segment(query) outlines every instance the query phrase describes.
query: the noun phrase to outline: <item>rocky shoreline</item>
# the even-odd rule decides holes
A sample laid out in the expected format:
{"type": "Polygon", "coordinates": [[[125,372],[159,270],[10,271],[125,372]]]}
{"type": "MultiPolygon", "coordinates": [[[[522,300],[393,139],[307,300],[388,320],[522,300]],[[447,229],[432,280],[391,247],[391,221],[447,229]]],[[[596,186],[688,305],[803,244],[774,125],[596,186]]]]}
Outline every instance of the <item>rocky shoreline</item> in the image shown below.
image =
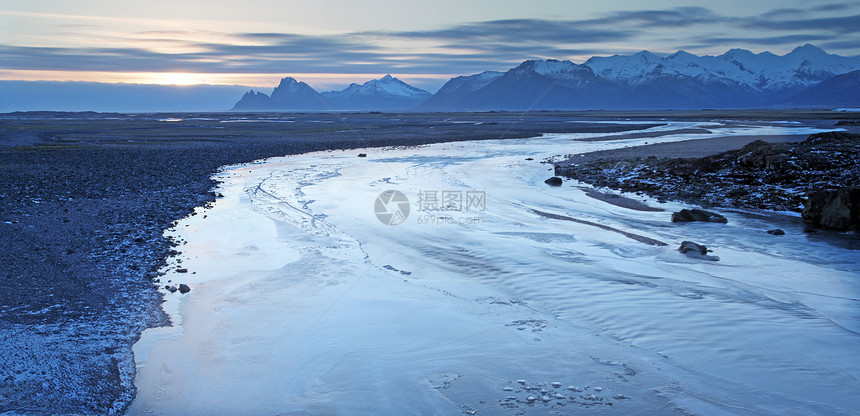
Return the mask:
{"type": "Polygon", "coordinates": [[[592,155],[586,158],[572,156],[554,166],[556,175],[568,177],[599,187],[646,194],[659,200],[677,200],[708,207],[727,207],[802,213],[804,218],[816,226],[838,230],[856,229],[860,220],[860,135],[842,132],[829,132],[810,136],[799,143],[772,143],[756,140],[740,148],[708,156],[691,158],[651,157],[618,158],[609,156],[592,155]]]}

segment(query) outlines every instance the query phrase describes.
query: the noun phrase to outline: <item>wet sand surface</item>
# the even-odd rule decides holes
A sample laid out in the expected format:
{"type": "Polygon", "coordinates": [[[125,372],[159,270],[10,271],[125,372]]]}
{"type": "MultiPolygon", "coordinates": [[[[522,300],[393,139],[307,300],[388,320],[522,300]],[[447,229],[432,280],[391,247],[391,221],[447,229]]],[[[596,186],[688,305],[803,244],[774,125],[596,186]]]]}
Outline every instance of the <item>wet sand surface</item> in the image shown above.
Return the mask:
{"type": "Polygon", "coordinates": [[[583,161],[600,159],[607,160],[618,160],[653,157],[662,158],[698,158],[740,148],[747,144],[757,140],[773,143],[790,143],[799,142],[807,138],[807,135],[790,135],[786,136],[775,135],[771,136],[745,136],[717,137],[668,143],[651,144],[612,150],[595,152],[579,155],[577,160],[583,161]]]}
{"type": "Polygon", "coordinates": [[[616,206],[637,211],[649,212],[656,212],[665,211],[663,208],[653,207],[643,202],[624,196],[582,187],[581,188],[587,196],[616,206]]]}

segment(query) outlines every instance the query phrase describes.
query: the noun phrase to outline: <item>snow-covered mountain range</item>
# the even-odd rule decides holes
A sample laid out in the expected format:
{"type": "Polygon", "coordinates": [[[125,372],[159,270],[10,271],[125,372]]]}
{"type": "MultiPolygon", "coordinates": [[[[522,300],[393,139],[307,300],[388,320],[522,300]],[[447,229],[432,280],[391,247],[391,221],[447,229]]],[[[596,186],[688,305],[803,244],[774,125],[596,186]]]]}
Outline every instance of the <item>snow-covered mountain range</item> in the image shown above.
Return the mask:
{"type": "Polygon", "coordinates": [[[683,51],[679,51],[666,57],[660,57],[647,51],[628,56],[594,57],[585,62],[599,76],[633,85],[639,85],[660,76],[672,76],[685,77],[712,82],[716,81],[739,84],[753,89],[774,90],[789,88],[805,87],[831,77],[856,70],[860,64],[860,57],[848,58],[830,54],[810,44],[806,44],[783,56],[778,56],[768,52],[758,54],[742,49],[733,49],[719,56],[697,56],[683,51]]]}
{"type": "Polygon", "coordinates": [[[235,110],[277,109],[286,110],[316,110],[308,104],[322,102],[330,110],[378,110],[459,111],[508,110],[674,109],[732,108],[860,106],[860,89],[856,80],[860,75],[845,75],[860,70],[860,57],[845,57],[828,53],[807,43],[782,56],[766,52],[756,54],[743,49],[733,49],[719,56],[697,56],[681,50],[665,57],[644,51],[631,55],[595,56],[581,64],[556,60],[529,60],[503,73],[490,71],[450,79],[435,95],[413,87],[389,75],[362,85],[353,84],[342,91],[324,92],[309,102],[309,87],[298,89],[295,80],[285,85],[284,80],[270,97],[251,91],[236,104],[235,110]]]}

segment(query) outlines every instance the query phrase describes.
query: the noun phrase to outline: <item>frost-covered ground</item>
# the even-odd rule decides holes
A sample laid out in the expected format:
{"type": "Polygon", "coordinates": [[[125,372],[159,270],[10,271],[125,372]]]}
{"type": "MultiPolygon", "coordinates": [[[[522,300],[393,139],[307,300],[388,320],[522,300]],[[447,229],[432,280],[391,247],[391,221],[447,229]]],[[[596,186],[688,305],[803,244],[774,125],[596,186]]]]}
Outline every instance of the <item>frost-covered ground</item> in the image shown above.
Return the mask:
{"type": "MultiPolygon", "coordinates": [[[[578,142],[586,134],[557,134],[535,139],[450,143],[413,148],[323,152],[273,159],[223,170],[218,203],[182,221],[171,233],[185,242],[171,269],[187,268],[189,273],[164,276],[191,284],[189,295],[169,294],[165,306],[176,326],[147,330],[135,347],[138,392],[129,414],[622,414],[626,415],[683,414],[854,414],[860,411],[860,255],[806,236],[797,221],[774,223],[759,216],[728,212],[729,224],[671,224],[669,216],[680,204],[661,204],[665,212],[634,211],[589,198],[574,183],[552,188],[543,183],[553,168],[539,161],[552,156],[624,146],[714,136],[685,134],[614,141],[578,142]],[[675,250],[683,239],[711,246],[720,262],[691,260],[675,250]],[[667,242],[667,246],[648,245],[612,229],[667,242]],[[595,223],[602,227],[538,215],[535,210],[595,223]],[[765,232],[778,226],[788,233],[778,237],[765,232]]],[[[672,123],[651,131],[703,127],[720,134],[807,134],[815,131],[786,124],[731,128],[712,123],[672,123]]]]}

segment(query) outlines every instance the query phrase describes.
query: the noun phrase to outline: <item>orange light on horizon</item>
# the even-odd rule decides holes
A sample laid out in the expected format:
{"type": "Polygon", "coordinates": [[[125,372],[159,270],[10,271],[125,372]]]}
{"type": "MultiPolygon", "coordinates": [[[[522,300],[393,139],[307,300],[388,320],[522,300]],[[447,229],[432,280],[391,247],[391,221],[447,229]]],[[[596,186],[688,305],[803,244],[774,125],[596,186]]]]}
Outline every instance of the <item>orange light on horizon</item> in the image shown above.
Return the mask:
{"type": "Polygon", "coordinates": [[[35,70],[0,70],[0,80],[17,81],[42,81],[75,82],[119,83],[138,84],[177,85],[240,85],[254,87],[267,87],[276,85],[281,75],[275,74],[208,73],[172,72],[126,72],[92,71],[35,70]]]}
{"type": "MultiPolygon", "coordinates": [[[[11,81],[43,81],[117,83],[192,86],[197,85],[211,85],[242,86],[257,89],[271,89],[278,85],[281,79],[288,76],[307,83],[321,91],[328,89],[341,88],[353,82],[360,83],[381,77],[385,74],[325,73],[202,73],[180,72],[119,72],[97,71],[9,70],[0,69],[0,80],[11,81]]],[[[442,82],[461,74],[391,74],[409,83],[425,81],[442,82]]]]}
{"type": "Polygon", "coordinates": [[[193,85],[206,84],[200,74],[188,73],[155,73],[147,80],[150,82],[142,82],[147,84],[168,85],[193,85]]]}

